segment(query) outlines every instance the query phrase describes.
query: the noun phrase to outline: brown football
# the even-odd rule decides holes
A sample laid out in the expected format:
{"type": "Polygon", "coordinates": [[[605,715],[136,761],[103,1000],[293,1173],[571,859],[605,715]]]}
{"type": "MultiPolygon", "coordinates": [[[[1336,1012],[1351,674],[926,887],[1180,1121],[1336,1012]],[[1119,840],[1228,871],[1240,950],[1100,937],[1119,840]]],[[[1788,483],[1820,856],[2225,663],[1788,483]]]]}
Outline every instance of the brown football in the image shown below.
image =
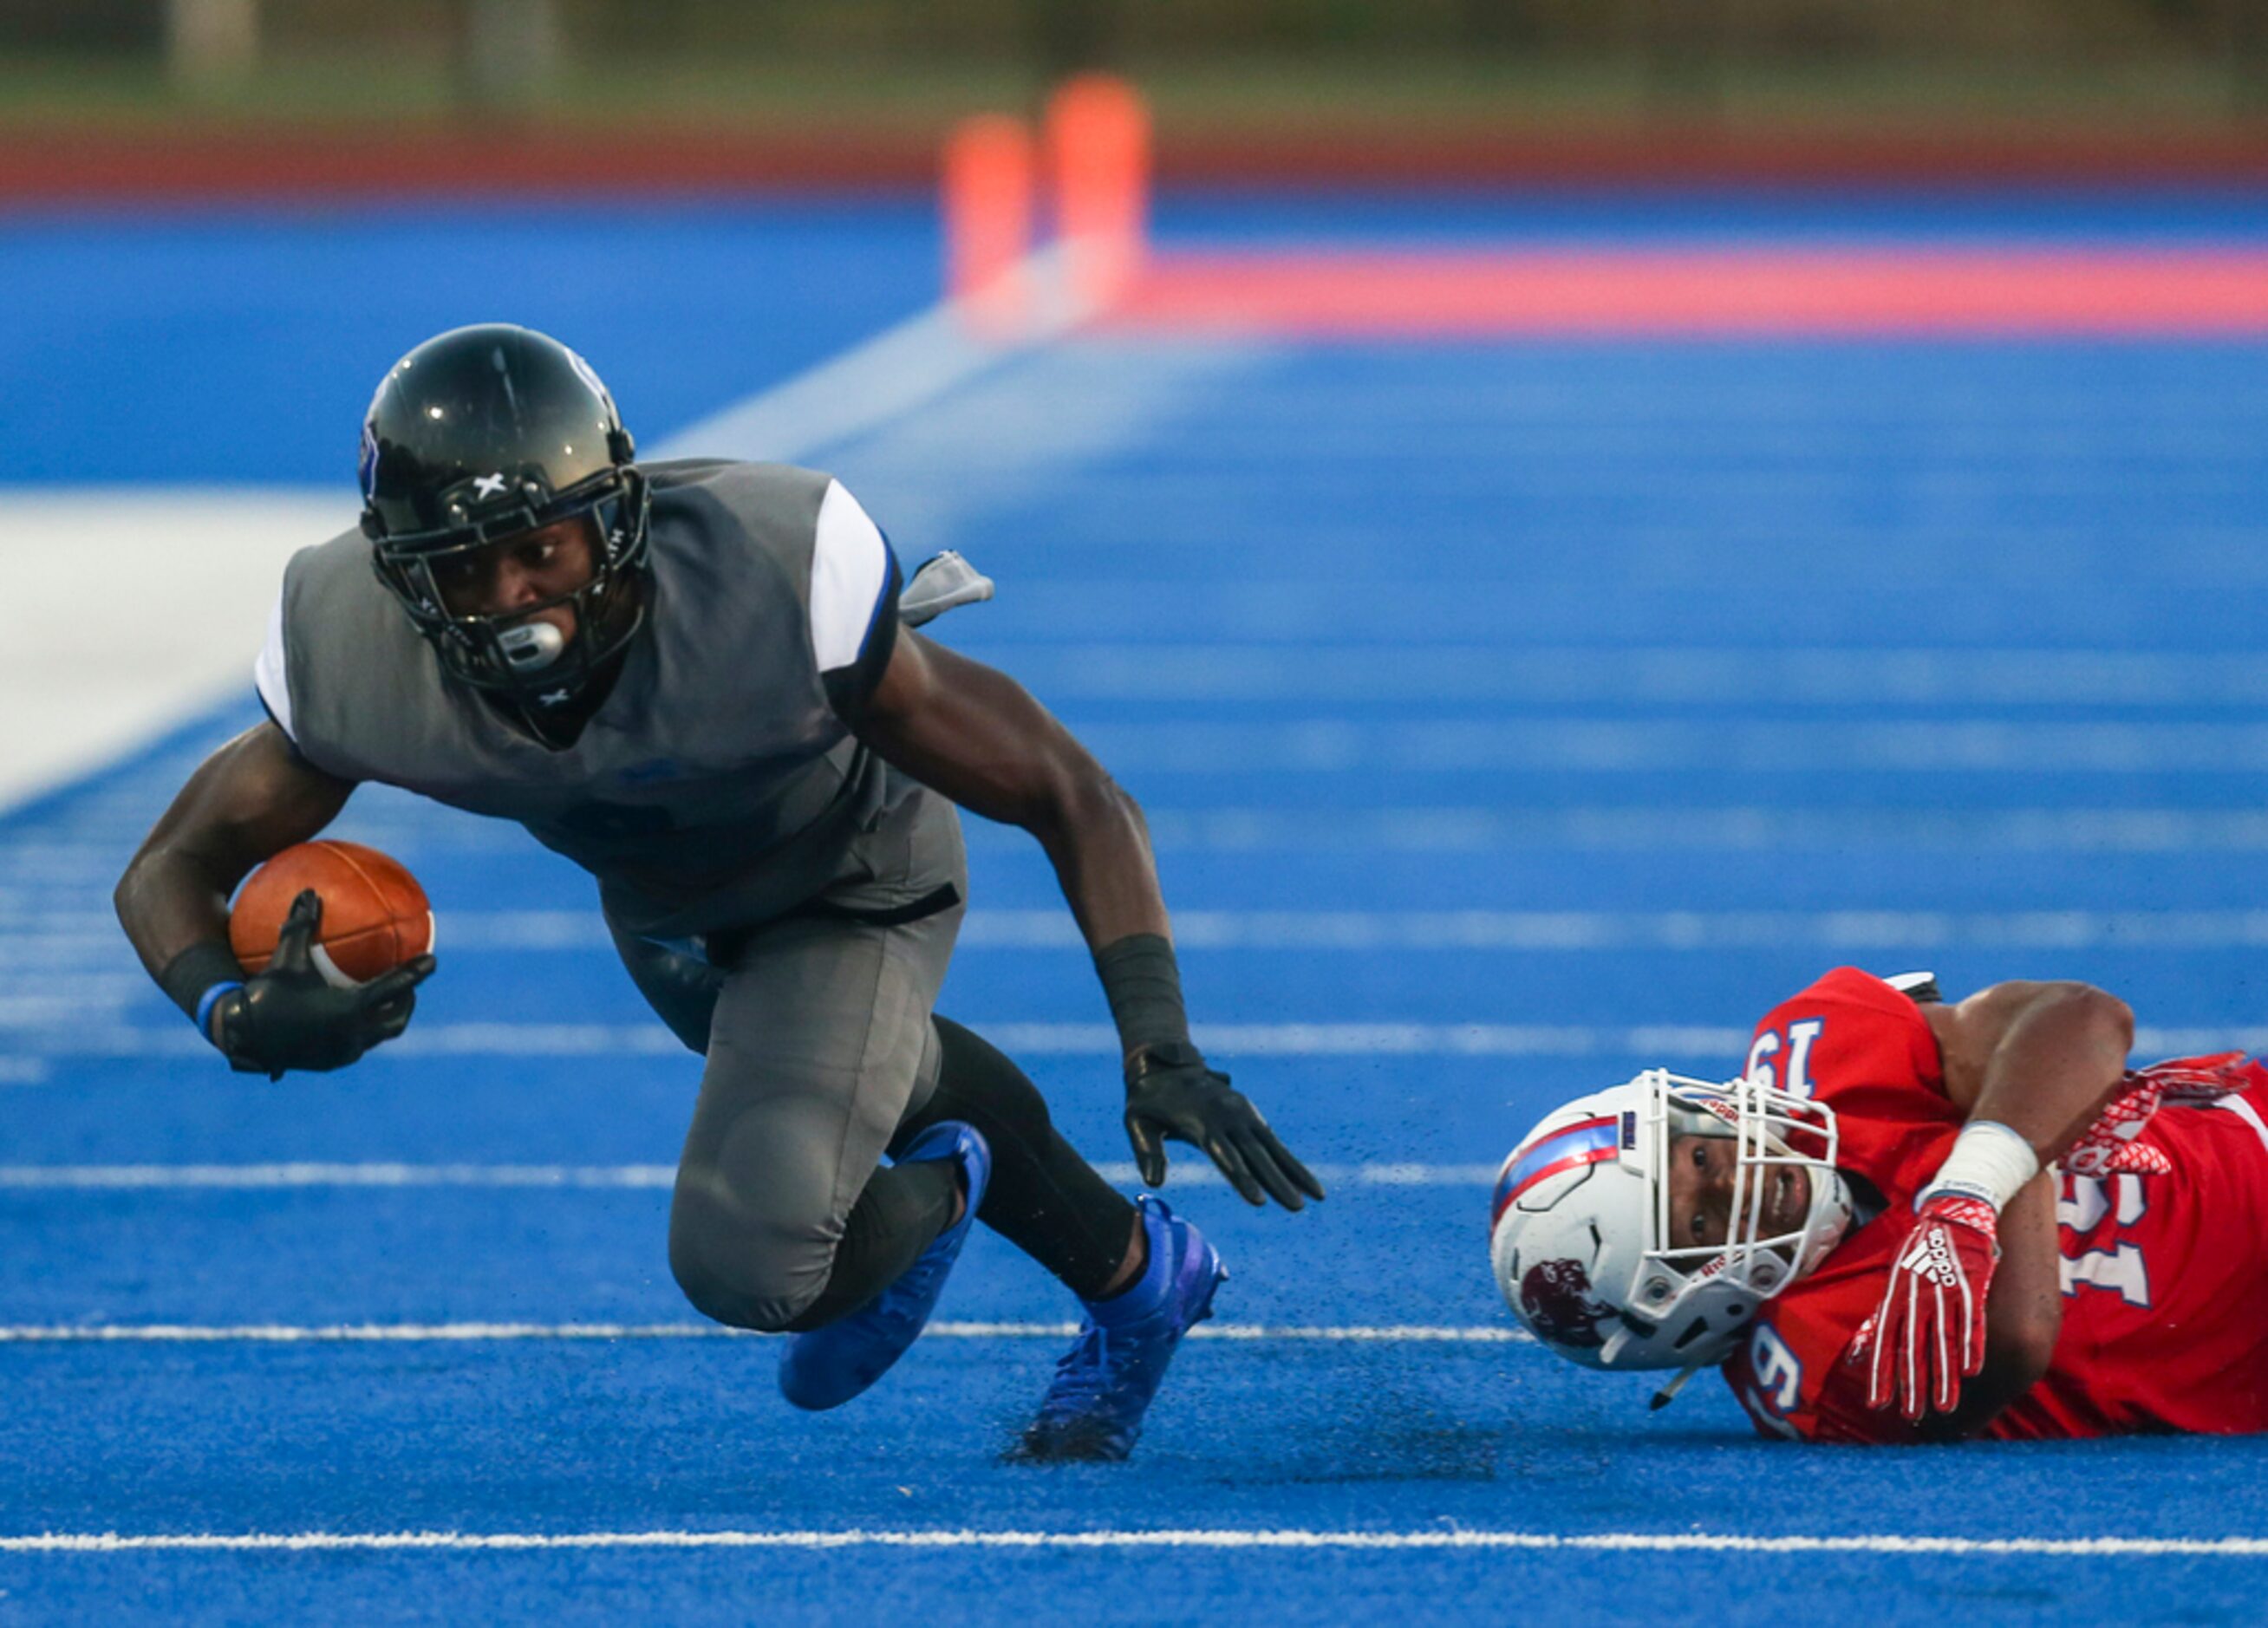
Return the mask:
{"type": "Polygon", "coordinates": [[[323,902],[313,959],[328,982],[343,988],[364,983],[432,950],[435,924],[427,897],[416,880],[395,859],[366,845],[320,839],[285,849],[256,869],[240,888],[230,912],[230,947],[248,974],[265,969],[276,948],[284,919],[299,892],[312,888],[323,902]]]}

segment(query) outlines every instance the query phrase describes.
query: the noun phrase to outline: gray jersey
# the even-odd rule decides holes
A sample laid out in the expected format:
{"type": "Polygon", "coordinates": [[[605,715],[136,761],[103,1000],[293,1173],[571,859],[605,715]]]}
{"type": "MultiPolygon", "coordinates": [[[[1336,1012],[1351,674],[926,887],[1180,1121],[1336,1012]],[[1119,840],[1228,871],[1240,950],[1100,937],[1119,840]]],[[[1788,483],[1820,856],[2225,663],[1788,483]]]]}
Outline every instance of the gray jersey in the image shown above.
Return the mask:
{"type": "Polygon", "coordinates": [[[672,939],[771,919],[838,882],[884,880],[852,851],[864,835],[902,824],[922,792],[859,745],[828,704],[826,674],[857,667],[891,608],[897,572],[882,534],[843,486],[821,474],[777,465],[688,461],[647,466],[653,490],[649,624],[634,642],[612,691],[571,747],[551,750],[509,724],[477,694],[445,681],[434,655],[372,571],[369,541],[356,531],[295,556],[254,676],[268,711],[311,764],[346,779],[394,785],[460,808],[520,821],[541,842],[597,875],[608,916],[630,933],[672,939]]]}

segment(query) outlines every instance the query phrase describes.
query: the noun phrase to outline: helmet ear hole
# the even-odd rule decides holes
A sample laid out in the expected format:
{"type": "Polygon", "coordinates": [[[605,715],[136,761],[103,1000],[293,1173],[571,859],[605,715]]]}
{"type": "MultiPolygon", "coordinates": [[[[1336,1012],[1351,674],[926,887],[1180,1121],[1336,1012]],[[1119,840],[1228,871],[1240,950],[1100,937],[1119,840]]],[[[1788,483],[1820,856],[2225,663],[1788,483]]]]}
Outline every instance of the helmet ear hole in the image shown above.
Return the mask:
{"type": "Polygon", "coordinates": [[[1673,1344],[1673,1348],[1680,1352],[1683,1351],[1709,1330],[1710,1324],[1706,1315],[1695,1317],[1678,1335],[1673,1344]]]}

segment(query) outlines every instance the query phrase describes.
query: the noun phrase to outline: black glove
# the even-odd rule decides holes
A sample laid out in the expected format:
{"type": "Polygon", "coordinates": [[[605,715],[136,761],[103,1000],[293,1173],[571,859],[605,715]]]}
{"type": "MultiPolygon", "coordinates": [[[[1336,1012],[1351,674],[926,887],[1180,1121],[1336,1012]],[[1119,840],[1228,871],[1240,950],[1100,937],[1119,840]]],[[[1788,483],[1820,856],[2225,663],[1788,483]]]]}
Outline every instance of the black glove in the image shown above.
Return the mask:
{"type": "Polygon", "coordinates": [[[1145,1186],[1162,1186],[1168,1168],[1162,1139],[1169,1138],[1190,1143],[1206,1152],[1241,1197],[1255,1206],[1264,1205],[1266,1194],[1292,1212],[1304,1208],[1301,1192],[1319,1200],[1326,1197],[1322,1184],[1281,1143],[1257,1109],[1231,1086],[1227,1076],[1210,1068],[1195,1045],[1171,1041],[1138,1047],[1127,1059],[1125,1127],[1145,1186]]]}
{"type": "Polygon", "coordinates": [[[270,966],[215,1003],[212,1029],[217,1044],[238,1072],[261,1072],[279,1079],[286,1070],[327,1072],[351,1064],[373,1046],[401,1034],[415,1006],[414,988],[434,970],[434,959],[426,954],[357,987],[340,989],[328,984],[313,961],[312,945],[321,911],[320,897],[311,888],[298,894],[285,920],[270,966]]]}

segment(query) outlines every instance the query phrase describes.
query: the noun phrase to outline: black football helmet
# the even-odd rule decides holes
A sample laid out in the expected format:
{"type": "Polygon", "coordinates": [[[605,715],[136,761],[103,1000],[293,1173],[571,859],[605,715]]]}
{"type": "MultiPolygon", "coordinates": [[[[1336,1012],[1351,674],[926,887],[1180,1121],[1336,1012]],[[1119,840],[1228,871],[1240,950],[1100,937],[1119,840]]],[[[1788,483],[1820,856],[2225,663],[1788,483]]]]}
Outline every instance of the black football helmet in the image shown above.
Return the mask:
{"type": "Polygon", "coordinates": [[[548,710],[571,703],[637,633],[644,620],[650,493],[633,461],[635,446],[605,386],[578,354],[554,339],[516,324],[487,324],[451,329],[419,345],[390,368],[373,395],[363,428],[359,468],[363,530],[372,540],[375,572],[433,647],[447,676],[524,708],[548,710]],[[436,565],[539,527],[585,513],[595,520],[595,573],[574,591],[501,615],[454,614],[434,578],[436,565]],[[556,605],[571,605],[577,632],[568,640],[531,614],[556,605]]]}

